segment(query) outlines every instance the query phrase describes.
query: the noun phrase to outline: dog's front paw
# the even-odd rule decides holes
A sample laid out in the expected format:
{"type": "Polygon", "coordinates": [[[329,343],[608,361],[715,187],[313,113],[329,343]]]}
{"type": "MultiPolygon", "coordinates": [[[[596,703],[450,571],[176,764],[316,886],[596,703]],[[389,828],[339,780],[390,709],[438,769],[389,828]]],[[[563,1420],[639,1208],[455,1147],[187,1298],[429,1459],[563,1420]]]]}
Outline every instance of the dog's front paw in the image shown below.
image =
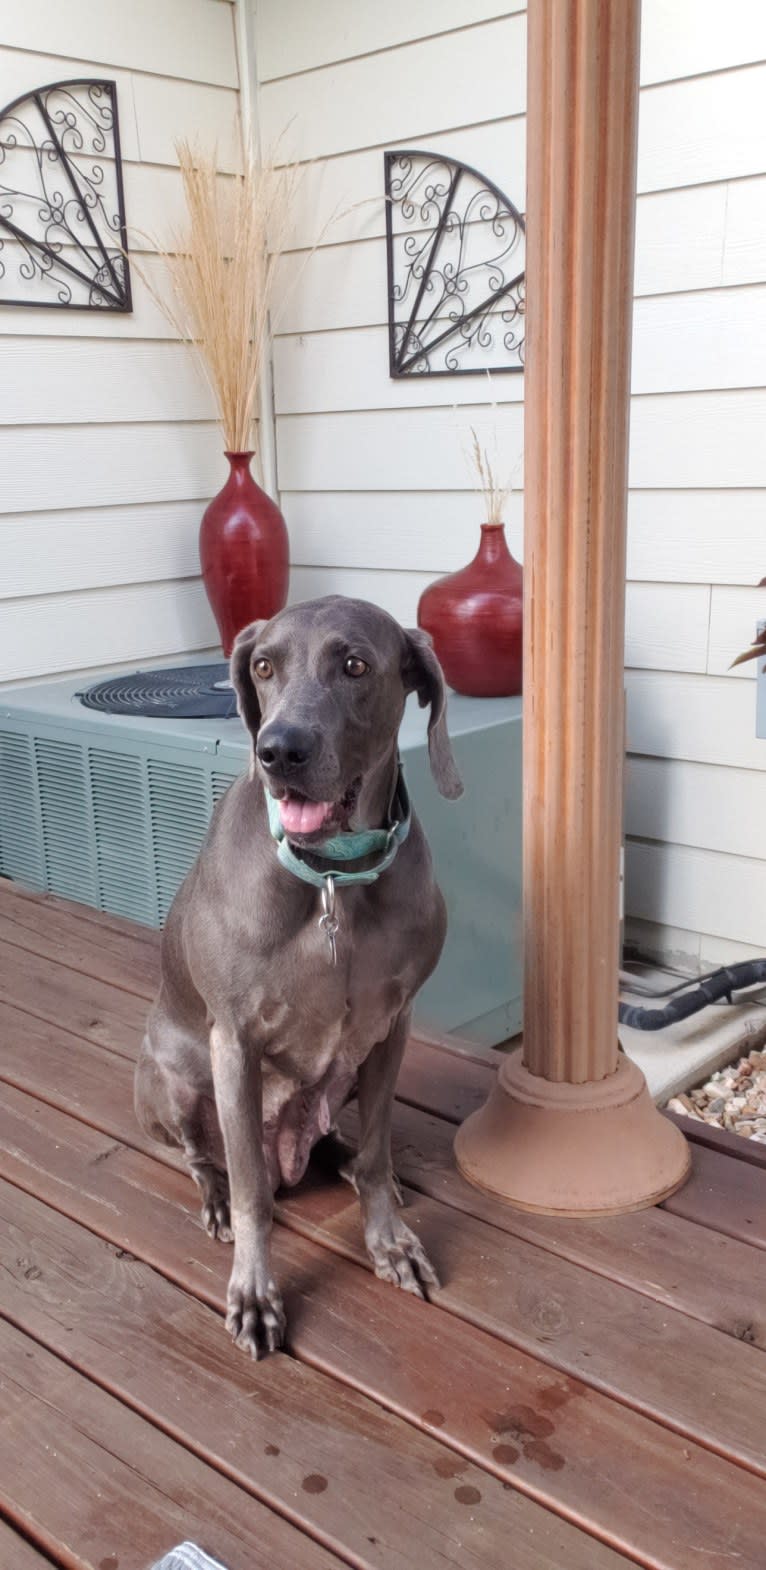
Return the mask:
{"type": "Polygon", "coordinates": [[[368,1253],[373,1264],[376,1276],[422,1298],[427,1298],[429,1288],[439,1288],[439,1279],[420,1241],[398,1216],[393,1214],[387,1224],[382,1227],[368,1226],[365,1239],[368,1253]]]}
{"type": "Polygon", "coordinates": [[[268,1281],[264,1292],[259,1294],[252,1282],[241,1283],[233,1273],[228,1286],[226,1325],[236,1345],[256,1359],[277,1350],[283,1345],[286,1328],[286,1322],[281,1296],[273,1280],[268,1281]]]}

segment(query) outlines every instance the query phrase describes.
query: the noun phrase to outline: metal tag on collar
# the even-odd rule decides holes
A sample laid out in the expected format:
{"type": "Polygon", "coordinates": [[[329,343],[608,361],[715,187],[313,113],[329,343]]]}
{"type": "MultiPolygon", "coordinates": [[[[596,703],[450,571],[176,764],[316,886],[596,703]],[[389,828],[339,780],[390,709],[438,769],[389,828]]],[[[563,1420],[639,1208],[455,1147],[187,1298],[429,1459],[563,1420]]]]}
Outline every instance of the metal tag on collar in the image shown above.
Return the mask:
{"type": "Polygon", "coordinates": [[[324,880],[321,893],[322,912],[318,924],[327,937],[330,951],[330,962],[334,967],[337,963],[336,936],[339,929],[339,923],[335,913],[336,896],[335,891],[335,877],[331,874],[326,874],[324,880]]]}

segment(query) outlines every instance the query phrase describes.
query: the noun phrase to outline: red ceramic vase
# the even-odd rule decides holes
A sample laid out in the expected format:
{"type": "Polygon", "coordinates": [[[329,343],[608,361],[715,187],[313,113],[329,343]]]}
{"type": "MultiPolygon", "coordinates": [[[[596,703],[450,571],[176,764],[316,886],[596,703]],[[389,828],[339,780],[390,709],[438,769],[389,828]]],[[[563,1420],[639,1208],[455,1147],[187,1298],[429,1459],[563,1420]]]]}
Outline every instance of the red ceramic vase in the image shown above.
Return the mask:
{"type": "Polygon", "coordinates": [[[508,550],[503,524],[483,524],[478,553],[465,569],[437,580],[424,591],[418,606],[418,625],[430,633],[448,685],[459,694],[481,697],[515,696],[522,692],[522,568],[508,550]]]}
{"type": "Polygon", "coordinates": [[[230,465],[230,474],[222,490],[211,500],[202,518],[199,545],[203,581],[219,629],[224,654],[228,659],[236,634],[253,620],[269,618],[284,606],[287,597],[289,573],[289,542],[284,518],[273,500],[257,485],[249,469],[253,452],[225,452],[230,465]]]}

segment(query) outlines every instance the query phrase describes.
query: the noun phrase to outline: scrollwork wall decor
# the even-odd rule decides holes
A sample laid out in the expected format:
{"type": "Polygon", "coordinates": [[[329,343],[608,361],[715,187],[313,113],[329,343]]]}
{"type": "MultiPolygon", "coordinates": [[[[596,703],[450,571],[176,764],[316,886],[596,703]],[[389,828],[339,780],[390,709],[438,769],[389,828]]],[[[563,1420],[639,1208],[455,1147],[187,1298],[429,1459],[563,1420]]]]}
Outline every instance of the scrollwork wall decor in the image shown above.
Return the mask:
{"type": "Polygon", "coordinates": [[[387,241],[390,373],[393,378],[414,374],[448,375],[522,370],[524,357],[524,217],[500,189],[469,165],[422,150],[385,152],[386,234],[387,241]]]}
{"type": "Polygon", "coordinates": [[[126,232],[116,88],[112,80],[76,79],[48,84],[18,98],[0,112],[0,304],[129,312],[132,306],[126,232]]]}

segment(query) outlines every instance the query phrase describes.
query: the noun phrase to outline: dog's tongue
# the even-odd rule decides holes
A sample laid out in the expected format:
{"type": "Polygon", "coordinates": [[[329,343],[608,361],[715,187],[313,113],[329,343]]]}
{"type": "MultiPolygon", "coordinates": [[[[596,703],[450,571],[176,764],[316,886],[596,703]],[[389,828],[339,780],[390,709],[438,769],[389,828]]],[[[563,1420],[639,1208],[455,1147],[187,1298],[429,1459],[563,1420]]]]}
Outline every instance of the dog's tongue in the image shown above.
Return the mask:
{"type": "Polygon", "coordinates": [[[288,796],[279,801],[279,813],[282,826],[287,834],[293,833],[310,834],[320,829],[331,811],[332,802],[315,802],[288,796]]]}

